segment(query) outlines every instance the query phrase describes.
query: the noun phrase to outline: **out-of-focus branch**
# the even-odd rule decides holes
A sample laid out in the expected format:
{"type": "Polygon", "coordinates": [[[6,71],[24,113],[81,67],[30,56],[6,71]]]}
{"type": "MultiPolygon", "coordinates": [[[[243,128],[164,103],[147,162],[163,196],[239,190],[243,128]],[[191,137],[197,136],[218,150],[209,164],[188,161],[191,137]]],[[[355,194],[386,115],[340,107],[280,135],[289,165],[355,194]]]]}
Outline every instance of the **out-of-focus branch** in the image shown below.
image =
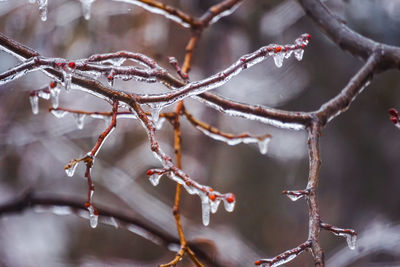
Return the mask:
{"type": "MultiPolygon", "coordinates": [[[[47,211],[57,213],[57,208],[69,208],[70,212],[79,215],[87,213],[87,207],[83,204],[86,202],[81,199],[73,199],[69,197],[64,197],[53,195],[36,194],[30,190],[8,202],[0,205],[0,217],[22,212],[29,209],[36,209],[40,211],[47,211]]],[[[179,239],[154,227],[148,222],[144,222],[133,216],[129,215],[125,212],[121,212],[111,209],[97,206],[97,210],[100,218],[98,222],[128,229],[136,229],[134,232],[160,246],[168,248],[179,246],[179,239]]],[[[215,258],[210,256],[198,246],[194,243],[188,242],[188,245],[191,247],[198,257],[205,261],[209,266],[224,266],[224,264],[220,262],[215,258]]]]}
{"type": "Polygon", "coordinates": [[[318,24],[327,35],[330,38],[339,46],[343,49],[348,51],[355,56],[360,57],[366,61],[373,53],[378,52],[381,54],[381,59],[377,68],[377,70],[383,70],[391,68],[396,68],[400,69],[400,48],[395,46],[388,45],[377,42],[365,37],[349,28],[329,11],[327,7],[318,0],[298,0],[304,9],[308,16],[312,18],[316,24],[318,24]]]}
{"type": "Polygon", "coordinates": [[[339,94],[321,106],[319,110],[314,113],[318,118],[320,122],[324,125],[349,108],[351,103],[355,100],[356,96],[369,84],[372,78],[373,74],[381,59],[380,55],[377,53],[372,53],[365,64],[361,68],[351,79],[345,87],[341,90],[339,94]]]}

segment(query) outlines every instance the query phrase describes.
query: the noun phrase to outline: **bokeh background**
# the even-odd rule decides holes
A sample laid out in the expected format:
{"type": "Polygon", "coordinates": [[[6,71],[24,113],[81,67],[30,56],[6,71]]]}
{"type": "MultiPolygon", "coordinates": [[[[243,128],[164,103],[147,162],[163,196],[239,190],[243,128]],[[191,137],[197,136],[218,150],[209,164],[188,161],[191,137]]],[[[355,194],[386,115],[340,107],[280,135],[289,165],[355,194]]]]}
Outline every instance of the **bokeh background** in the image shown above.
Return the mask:
{"type": "MultiPolygon", "coordinates": [[[[308,227],[307,208],[304,200],[293,202],[281,194],[282,190],[303,189],[307,183],[308,161],[305,133],[278,129],[257,122],[225,116],[193,100],[186,100],[186,106],[196,117],[225,131],[236,133],[273,134],[267,155],[261,155],[255,145],[232,146],[207,138],[183,119],[183,169],[200,183],[209,185],[222,192],[234,192],[237,199],[235,211],[229,214],[221,208],[211,219],[210,226],[204,227],[201,222],[201,203],[198,197],[184,193],[182,204],[183,224],[187,238],[200,244],[229,266],[251,266],[256,259],[273,256],[306,240],[308,227]]],[[[321,141],[322,164],[319,196],[322,220],[340,227],[356,229],[360,235],[356,251],[349,250],[344,239],[322,231],[321,240],[329,266],[400,266],[400,166],[399,162],[400,132],[389,119],[387,111],[391,107],[400,108],[400,76],[398,71],[389,71],[378,75],[346,112],[325,127],[321,141]]],[[[253,1],[247,0],[230,16],[224,18],[204,31],[194,55],[191,79],[196,80],[218,72],[241,56],[269,43],[290,43],[302,33],[311,33],[312,39],[301,63],[290,57],[279,70],[271,59],[245,71],[217,90],[219,94],[238,101],[289,110],[312,111],[338,93],[363,63],[337,47],[305,15],[296,1],[253,1]]],[[[0,1],[0,32],[40,52],[43,56],[73,59],[84,58],[93,54],[124,50],[143,53],[154,58],[164,67],[169,68],[167,56],[175,56],[181,63],[190,32],[161,16],[150,13],[136,6],[116,1],[98,0],[93,3],[90,21],[83,19],[80,0],[49,0],[48,21],[42,22],[36,5],[24,0],[0,1]]],[[[79,166],[74,177],[67,177],[62,167],[70,160],[84,154],[94,145],[98,136],[107,126],[102,120],[86,118],[84,129],[78,130],[71,115],[58,119],[48,112],[50,102],[41,100],[39,115],[32,115],[28,97],[30,90],[39,89],[51,81],[38,71],[0,88],[0,205],[20,195],[28,188],[38,194],[49,194],[84,200],[87,190],[83,166],[79,166]]],[[[174,253],[124,229],[101,224],[95,229],[90,229],[88,220],[75,215],[61,216],[62,210],[55,209],[53,213],[28,210],[20,213],[0,215],[0,266],[154,266],[171,260],[174,253]]],[[[94,204],[132,215],[161,230],[176,235],[175,223],[172,214],[175,184],[164,177],[156,188],[150,184],[145,171],[160,164],[153,158],[143,128],[134,120],[121,119],[99,154],[93,170],[96,189],[94,204]]],[[[326,5],[351,28],[370,38],[389,44],[400,45],[400,2],[396,0],[326,0],[326,5]]],[[[103,101],[80,91],[60,94],[60,106],[91,111],[110,111],[111,107],[103,101]]],[[[168,0],[163,1],[198,17],[218,0],[168,0]]],[[[159,85],[117,81],[114,87],[133,92],[160,92],[166,90],[159,85]]],[[[173,156],[171,126],[166,124],[157,135],[162,147],[173,156]]],[[[3,51],[0,55],[0,70],[5,71],[19,62],[3,51]]],[[[313,266],[312,257],[305,252],[287,266],[313,266]]],[[[185,259],[179,266],[192,266],[185,259]]]]}

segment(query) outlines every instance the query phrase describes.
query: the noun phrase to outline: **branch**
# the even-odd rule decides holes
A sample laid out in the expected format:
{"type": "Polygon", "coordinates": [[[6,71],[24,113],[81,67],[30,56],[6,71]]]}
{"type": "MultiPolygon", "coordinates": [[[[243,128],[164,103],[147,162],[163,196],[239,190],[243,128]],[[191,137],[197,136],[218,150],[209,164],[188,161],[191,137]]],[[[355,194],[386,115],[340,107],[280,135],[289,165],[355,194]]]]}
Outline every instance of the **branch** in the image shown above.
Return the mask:
{"type": "Polygon", "coordinates": [[[263,259],[257,260],[254,264],[258,266],[258,265],[267,266],[278,266],[288,262],[294,259],[295,258],[300,254],[311,247],[311,241],[307,241],[290,250],[288,250],[280,254],[273,258],[267,259],[263,259]]]}
{"type": "MultiPolygon", "coordinates": [[[[38,195],[31,191],[27,191],[22,195],[4,204],[0,205],[0,217],[12,213],[20,213],[27,209],[46,210],[57,214],[57,209],[68,208],[68,210],[63,210],[64,215],[67,211],[86,218],[87,210],[83,200],[75,200],[68,197],[64,197],[52,195],[38,195]]],[[[175,237],[159,230],[133,216],[126,215],[126,212],[118,212],[114,209],[110,209],[102,207],[97,207],[97,211],[100,216],[99,222],[105,224],[112,225],[116,227],[120,227],[125,228],[160,246],[168,248],[179,246],[179,240],[175,237]]],[[[201,247],[197,246],[196,243],[188,242],[188,244],[198,256],[210,265],[215,266],[225,266],[223,264],[213,257],[209,256],[207,252],[203,251],[201,247]]]]}
{"type": "Polygon", "coordinates": [[[331,99],[320,107],[320,109],[313,113],[318,117],[320,122],[324,125],[348,109],[357,96],[357,95],[361,93],[366,86],[368,86],[372,78],[374,72],[379,63],[381,58],[379,54],[374,52],[370,56],[367,61],[361,68],[350,80],[346,86],[342,89],[338,95],[331,99]]]}
{"type": "Polygon", "coordinates": [[[155,137],[155,129],[154,124],[148,117],[136,100],[132,96],[131,102],[128,104],[133,108],[146,131],[148,135],[150,146],[155,156],[161,163],[164,169],[161,173],[157,172],[150,172],[149,175],[159,175],[158,177],[150,176],[154,180],[153,185],[157,185],[162,174],[167,173],[167,176],[172,180],[182,185],[189,194],[195,194],[200,197],[202,204],[202,217],[204,225],[208,225],[209,221],[210,211],[215,214],[221,201],[224,202],[225,209],[229,212],[233,211],[235,203],[235,196],[231,193],[222,194],[207,186],[201,185],[192,179],[184,172],[173,164],[172,160],[160,147],[155,137]]]}
{"type": "Polygon", "coordinates": [[[249,144],[250,143],[254,143],[258,144],[261,153],[266,155],[267,151],[268,144],[271,138],[271,134],[267,134],[260,136],[255,136],[245,133],[240,134],[238,135],[222,132],[216,128],[194,118],[193,115],[188,112],[187,109],[183,109],[183,113],[191,124],[198,129],[203,133],[208,136],[216,140],[224,142],[230,145],[235,145],[241,143],[249,144]]]}
{"type": "Polygon", "coordinates": [[[318,187],[319,177],[319,173],[321,164],[319,144],[319,140],[321,127],[318,122],[314,122],[308,129],[308,138],[307,145],[308,143],[309,161],[309,174],[307,188],[309,192],[307,199],[307,202],[309,214],[309,229],[308,240],[311,241],[311,250],[314,258],[315,266],[324,267],[324,254],[320,245],[319,239],[320,225],[320,215],[318,203],[318,199],[316,193],[318,187]]]}
{"type": "Polygon", "coordinates": [[[388,45],[377,42],[363,36],[349,28],[329,11],[327,7],[318,0],[298,0],[309,17],[311,17],[314,21],[327,35],[330,39],[343,49],[348,51],[353,55],[366,60],[375,52],[381,50],[382,58],[378,67],[379,70],[384,70],[392,68],[400,69],[400,48],[395,46],[388,45]]]}

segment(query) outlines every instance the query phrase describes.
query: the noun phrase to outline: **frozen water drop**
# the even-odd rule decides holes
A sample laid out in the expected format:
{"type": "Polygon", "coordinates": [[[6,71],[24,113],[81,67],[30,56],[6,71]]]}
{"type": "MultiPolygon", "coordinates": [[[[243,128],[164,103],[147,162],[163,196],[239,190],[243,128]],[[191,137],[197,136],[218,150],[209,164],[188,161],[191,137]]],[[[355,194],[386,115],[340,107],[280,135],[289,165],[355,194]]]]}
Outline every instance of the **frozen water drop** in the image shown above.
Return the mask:
{"type": "Polygon", "coordinates": [[[203,194],[201,195],[200,195],[202,203],[202,221],[204,226],[208,226],[209,225],[210,217],[210,211],[211,209],[209,201],[208,196],[204,194],[203,194]]]}
{"type": "Polygon", "coordinates": [[[71,72],[67,71],[63,71],[63,75],[64,81],[65,89],[68,93],[71,89],[72,83],[72,76],[71,72]]]}
{"type": "Polygon", "coordinates": [[[47,100],[50,99],[50,91],[43,90],[39,90],[38,92],[38,96],[42,98],[47,100]]]}
{"type": "Polygon", "coordinates": [[[155,126],[156,128],[156,130],[158,130],[162,129],[162,127],[164,123],[166,120],[164,117],[160,117],[155,126]]]}
{"type": "Polygon", "coordinates": [[[70,168],[65,169],[66,174],[70,177],[72,177],[73,176],[78,165],[78,162],[75,163],[69,167],[70,168]]]}
{"type": "Polygon", "coordinates": [[[82,10],[84,17],[87,20],[89,20],[91,15],[91,7],[92,3],[96,0],[81,0],[82,10]]]}
{"type": "Polygon", "coordinates": [[[290,58],[291,54],[292,56],[293,50],[287,50],[289,51],[285,52],[284,56],[286,59],[290,58]]]}
{"type": "Polygon", "coordinates": [[[295,194],[297,195],[291,194],[286,194],[286,195],[290,200],[295,201],[299,200],[300,199],[305,195],[303,194],[295,194]]]}
{"type": "Polygon", "coordinates": [[[53,109],[54,108],[58,108],[59,104],[59,95],[61,90],[59,86],[58,85],[55,87],[50,89],[50,96],[53,109]]]}
{"type": "Polygon", "coordinates": [[[158,185],[162,175],[156,172],[157,173],[155,173],[151,175],[150,175],[149,179],[151,183],[153,186],[157,186],[158,185]]]}
{"type": "Polygon", "coordinates": [[[221,201],[221,199],[217,198],[215,201],[211,201],[210,203],[211,209],[211,213],[213,213],[213,214],[217,212],[219,205],[221,201]]]}
{"type": "Polygon", "coordinates": [[[88,208],[89,212],[89,219],[91,228],[96,228],[98,223],[98,215],[96,211],[94,209],[92,205],[91,204],[88,208]]]}
{"type": "Polygon", "coordinates": [[[346,234],[346,239],[348,246],[351,250],[355,250],[356,246],[357,239],[357,235],[353,234],[346,234]]]}
{"type": "Polygon", "coordinates": [[[73,116],[74,118],[78,129],[83,129],[84,125],[84,120],[86,116],[85,114],[73,113],[73,116]]]}
{"type": "Polygon", "coordinates": [[[152,121],[153,121],[156,126],[157,124],[159,119],[159,115],[161,110],[159,107],[154,107],[150,110],[152,121]]]}
{"type": "Polygon", "coordinates": [[[39,8],[40,16],[42,21],[46,21],[47,19],[47,10],[48,0],[37,0],[38,8],[39,8]]]}
{"type": "Polygon", "coordinates": [[[298,61],[301,61],[303,57],[304,51],[304,50],[300,48],[301,49],[297,49],[294,51],[295,57],[298,61]]]}
{"type": "Polygon", "coordinates": [[[224,204],[224,207],[226,211],[231,212],[234,210],[235,205],[235,201],[228,201],[228,200],[224,198],[223,200],[224,204]]]}
{"type": "Polygon", "coordinates": [[[276,67],[281,68],[283,64],[283,61],[285,54],[281,52],[277,53],[276,52],[273,56],[274,62],[276,66],[276,67]]]}
{"type": "Polygon", "coordinates": [[[39,99],[37,95],[32,95],[30,96],[29,97],[29,98],[32,110],[32,113],[36,115],[37,113],[38,115],[39,109],[39,102],[38,104],[39,99]]]}
{"type": "Polygon", "coordinates": [[[258,142],[258,146],[261,154],[263,154],[263,155],[267,153],[268,149],[268,145],[270,140],[270,138],[264,138],[263,140],[259,140],[258,142]]]}
{"type": "Polygon", "coordinates": [[[55,117],[60,118],[64,117],[67,113],[66,111],[62,110],[52,110],[51,112],[55,117]]]}

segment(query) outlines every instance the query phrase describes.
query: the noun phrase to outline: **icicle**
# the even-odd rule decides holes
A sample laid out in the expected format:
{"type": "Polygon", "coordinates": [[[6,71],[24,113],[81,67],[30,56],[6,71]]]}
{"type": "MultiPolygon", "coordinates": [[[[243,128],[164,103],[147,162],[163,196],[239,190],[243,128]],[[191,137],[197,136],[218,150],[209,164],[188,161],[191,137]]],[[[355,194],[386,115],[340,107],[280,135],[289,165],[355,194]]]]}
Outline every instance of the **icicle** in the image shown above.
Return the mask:
{"type": "Polygon", "coordinates": [[[346,238],[346,240],[348,247],[352,250],[354,250],[356,247],[357,235],[355,234],[351,234],[342,232],[338,232],[332,231],[335,235],[340,236],[346,238]]]}
{"type": "Polygon", "coordinates": [[[291,194],[286,194],[286,195],[290,200],[295,201],[296,201],[302,198],[303,196],[304,198],[304,194],[295,194],[297,195],[291,194]]]}
{"type": "Polygon", "coordinates": [[[91,15],[91,7],[92,3],[96,0],[81,0],[82,10],[84,17],[87,20],[89,20],[91,15]]]}
{"type": "Polygon", "coordinates": [[[221,199],[220,198],[216,198],[213,202],[212,198],[210,203],[211,209],[211,213],[213,213],[213,214],[217,212],[219,205],[221,201],[221,199]]]}
{"type": "Polygon", "coordinates": [[[74,118],[78,129],[83,129],[84,125],[84,120],[86,116],[85,114],[73,113],[73,116],[74,118]]]}
{"type": "Polygon", "coordinates": [[[162,174],[160,174],[157,172],[153,173],[152,175],[150,175],[149,179],[151,183],[153,186],[157,186],[158,185],[161,178],[162,174]]]}
{"type": "Polygon", "coordinates": [[[273,56],[274,62],[276,66],[276,67],[281,68],[283,64],[283,60],[285,56],[285,54],[281,52],[277,53],[276,52],[273,56]]]}
{"type": "Polygon", "coordinates": [[[57,83],[57,85],[54,85],[54,87],[50,86],[49,87],[50,93],[50,97],[53,109],[54,108],[58,108],[59,104],[59,95],[61,90],[57,83]]]}
{"type": "Polygon", "coordinates": [[[42,98],[47,100],[51,98],[49,97],[51,96],[49,91],[41,90],[38,91],[38,96],[42,98]]]}
{"type": "Polygon", "coordinates": [[[88,208],[89,212],[89,215],[90,225],[92,228],[96,228],[98,223],[98,215],[96,211],[94,209],[92,205],[91,204],[88,208]]]}
{"type": "Polygon", "coordinates": [[[289,50],[285,52],[284,56],[286,59],[290,58],[291,54],[292,56],[293,50],[290,50],[289,48],[289,50]]]}
{"type": "Polygon", "coordinates": [[[158,130],[162,129],[162,127],[164,123],[166,120],[163,116],[161,119],[160,117],[156,124],[155,126],[157,131],[158,130]]]}
{"type": "Polygon", "coordinates": [[[209,225],[210,217],[210,211],[211,209],[208,196],[202,192],[199,196],[200,196],[202,204],[202,221],[204,226],[208,226],[209,225]]]}
{"type": "Polygon", "coordinates": [[[346,237],[346,239],[348,246],[351,250],[355,250],[356,246],[357,239],[357,235],[347,234],[346,237]]]}
{"type": "Polygon", "coordinates": [[[70,92],[72,83],[72,75],[69,71],[65,71],[64,69],[63,73],[63,77],[64,81],[65,89],[67,92],[70,92]]]}
{"type": "Polygon", "coordinates": [[[74,164],[69,167],[70,168],[65,169],[66,174],[70,177],[72,177],[73,176],[78,165],[78,162],[74,162],[76,163],[72,163],[74,164]]]}
{"type": "Polygon", "coordinates": [[[51,112],[55,117],[60,118],[64,117],[67,113],[66,111],[62,110],[51,110],[51,112]]]}
{"type": "Polygon", "coordinates": [[[229,212],[232,212],[234,210],[235,204],[235,198],[233,194],[229,193],[228,193],[224,199],[223,197],[224,206],[225,210],[229,212]]]}
{"type": "Polygon", "coordinates": [[[258,142],[258,146],[261,154],[265,155],[267,153],[268,149],[268,145],[270,141],[270,138],[264,138],[263,140],[259,140],[258,142]]]}
{"type": "Polygon", "coordinates": [[[159,115],[161,110],[161,106],[158,104],[148,104],[150,108],[151,117],[154,124],[155,125],[157,125],[159,119],[159,115]]]}
{"type": "Polygon", "coordinates": [[[294,52],[295,58],[299,61],[301,61],[303,57],[304,51],[304,49],[300,48],[298,50],[297,48],[294,52]]]}
{"type": "Polygon", "coordinates": [[[37,95],[32,95],[30,96],[29,97],[29,98],[32,110],[32,113],[36,115],[37,113],[38,115],[39,109],[39,102],[38,104],[39,99],[37,95]]]}
{"type": "Polygon", "coordinates": [[[110,219],[109,224],[113,226],[117,229],[119,228],[119,224],[118,223],[114,217],[110,217],[110,219]]]}
{"type": "MultiPolygon", "coordinates": [[[[47,8],[48,0],[38,0],[35,2],[37,2],[40,14],[40,16],[42,21],[46,21],[47,19],[47,8]]],[[[30,1],[31,3],[33,2],[31,1],[30,1]]]]}

